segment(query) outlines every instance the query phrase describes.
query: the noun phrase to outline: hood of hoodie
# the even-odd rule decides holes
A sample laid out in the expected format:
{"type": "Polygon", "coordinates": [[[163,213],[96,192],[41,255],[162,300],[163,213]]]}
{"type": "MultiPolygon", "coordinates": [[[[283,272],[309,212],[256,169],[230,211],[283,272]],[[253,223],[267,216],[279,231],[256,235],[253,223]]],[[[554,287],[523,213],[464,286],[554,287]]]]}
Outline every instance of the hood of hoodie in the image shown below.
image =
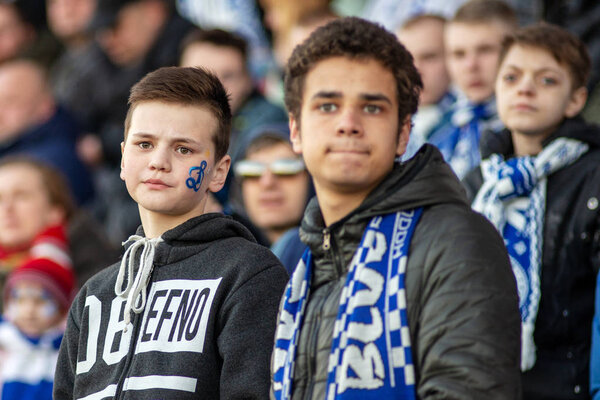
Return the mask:
{"type": "Polygon", "coordinates": [[[437,148],[426,144],[408,161],[394,164],[393,169],[379,185],[367,197],[362,204],[343,218],[328,227],[325,226],[317,198],[313,198],[307,207],[300,231],[301,240],[309,246],[316,261],[316,268],[338,268],[347,268],[360,241],[365,227],[373,216],[388,214],[394,212],[445,203],[455,203],[468,205],[464,189],[458,179],[437,148]],[[329,232],[332,244],[330,257],[322,247],[325,232],[329,232]]]}
{"type": "MultiPolygon", "coordinates": [[[[241,224],[230,217],[217,213],[207,213],[189,220],[166,232],[161,236],[162,240],[156,247],[154,262],[157,266],[176,263],[206,249],[214,242],[229,238],[240,237],[252,242],[256,242],[250,231],[241,224]]],[[[144,236],[143,228],[140,226],[137,231],[137,235],[144,236]]]]}

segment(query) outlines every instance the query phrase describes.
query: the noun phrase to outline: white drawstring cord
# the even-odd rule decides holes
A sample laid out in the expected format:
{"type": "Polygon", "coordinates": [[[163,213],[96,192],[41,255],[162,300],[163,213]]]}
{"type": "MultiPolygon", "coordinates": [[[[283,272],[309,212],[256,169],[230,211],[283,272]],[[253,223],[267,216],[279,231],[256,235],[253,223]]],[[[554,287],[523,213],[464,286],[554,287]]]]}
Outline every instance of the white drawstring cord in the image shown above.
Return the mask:
{"type": "Polygon", "coordinates": [[[124,253],[115,285],[115,294],[123,298],[127,298],[124,311],[124,319],[125,325],[124,332],[127,332],[127,327],[131,320],[131,310],[138,314],[144,309],[146,302],[146,288],[148,281],[153,269],[153,265],[155,250],[158,243],[163,242],[162,237],[150,239],[137,235],[132,235],[123,245],[133,242],[124,253]],[[141,246],[142,250],[139,260],[139,267],[134,279],[132,279],[134,271],[134,257],[141,246]],[[125,269],[127,269],[127,284],[124,290],[122,288],[125,276],[125,269]],[[140,301],[137,300],[141,296],[140,301]]]}

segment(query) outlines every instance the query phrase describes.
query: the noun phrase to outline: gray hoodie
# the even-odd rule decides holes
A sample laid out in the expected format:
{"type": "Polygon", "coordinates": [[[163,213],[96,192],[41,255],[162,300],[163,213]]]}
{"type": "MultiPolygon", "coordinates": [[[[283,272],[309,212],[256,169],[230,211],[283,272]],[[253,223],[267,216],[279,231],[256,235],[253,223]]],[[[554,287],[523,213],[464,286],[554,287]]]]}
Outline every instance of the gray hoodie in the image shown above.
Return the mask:
{"type": "MultiPolygon", "coordinates": [[[[80,291],[69,312],[66,332],[61,346],[55,378],[54,399],[219,399],[263,399],[268,397],[269,379],[269,363],[273,340],[278,303],[288,279],[286,271],[269,250],[257,244],[245,227],[228,217],[218,214],[206,214],[192,219],[164,233],[154,249],[153,264],[146,287],[146,305],[138,314],[130,310],[131,324],[126,327],[124,320],[125,299],[114,294],[120,265],[116,264],[102,271],[89,280],[80,291]]],[[[133,274],[124,274],[125,282],[132,279],[139,267],[139,252],[132,255],[136,261],[133,274]]]]}

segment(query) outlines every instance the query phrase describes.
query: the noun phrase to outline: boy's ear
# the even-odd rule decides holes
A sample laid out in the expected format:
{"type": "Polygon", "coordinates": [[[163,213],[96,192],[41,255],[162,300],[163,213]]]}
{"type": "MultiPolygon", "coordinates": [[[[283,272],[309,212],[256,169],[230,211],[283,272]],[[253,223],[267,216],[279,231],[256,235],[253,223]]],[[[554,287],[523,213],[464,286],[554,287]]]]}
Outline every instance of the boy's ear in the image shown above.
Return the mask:
{"type": "Polygon", "coordinates": [[[571,97],[567,106],[564,113],[566,117],[570,118],[576,116],[582,110],[586,103],[588,94],[587,89],[584,85],[572,92],[571,97]]]}
{"type": "Polygon", "coordinates": [[[290,140],[292,144],[293,151],[297,154],[302,154],[301,138],[299,126],[299,123],[294,116],[290,113],[288,113],[289,122],[290,136],[290,140]]]}
{"type": "Polygon", "coordinates": [[[208,185],[208,190],[214,193],[218,192],[224,186],[228,173],[231,163],[231,157],[227,154],[214,164],[214,168],[212,172],[210,181],[208,185]]]}
{"type": "Polygon", "coordinates": [[[396,156],[402,156],[406,151],[412,126],[412,115],[408,114],[405,118],[400,129],[396,151],[396,156]]]}
{"type": "Polygon", "coordinates": [[[125,180],[123,175],[124,161],[123,157],[124,153],[124,147],[125,143],[123,142],[121,142],[120,146],[121,150],[121,154],[120,171],[120,178],[123,180],[125,180]]]}

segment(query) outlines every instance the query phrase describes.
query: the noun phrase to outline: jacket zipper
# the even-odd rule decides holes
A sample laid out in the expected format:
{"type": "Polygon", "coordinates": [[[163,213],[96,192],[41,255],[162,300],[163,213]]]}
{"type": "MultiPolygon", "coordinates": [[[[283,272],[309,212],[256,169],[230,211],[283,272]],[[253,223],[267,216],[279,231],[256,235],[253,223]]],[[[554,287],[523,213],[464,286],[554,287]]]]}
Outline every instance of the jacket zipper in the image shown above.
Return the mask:
{"type": "MultiPolygon", "coordinates": [[[[326,296],[319,299],[319,304],[314,308],[319,311],[320,318],[315,319],[314,327],[310,337],[307,350],[310,349],[310,354],[308,354],[307,371],[310,378],[305,394],[305,399],[311,399],[315,381],[312,372],[316,370],[316,360],[318,352],[318,348],[317,338],[322,320],[323,305],[327,297],[326,296]]],[[[337,275],[335,280],[339,279],[342,275],[342,267],[335,242],[332,236],[330,227],[323,230],[323,240],[322,249],[325,251],[331,251],[332,261],[337,275]]]]}

